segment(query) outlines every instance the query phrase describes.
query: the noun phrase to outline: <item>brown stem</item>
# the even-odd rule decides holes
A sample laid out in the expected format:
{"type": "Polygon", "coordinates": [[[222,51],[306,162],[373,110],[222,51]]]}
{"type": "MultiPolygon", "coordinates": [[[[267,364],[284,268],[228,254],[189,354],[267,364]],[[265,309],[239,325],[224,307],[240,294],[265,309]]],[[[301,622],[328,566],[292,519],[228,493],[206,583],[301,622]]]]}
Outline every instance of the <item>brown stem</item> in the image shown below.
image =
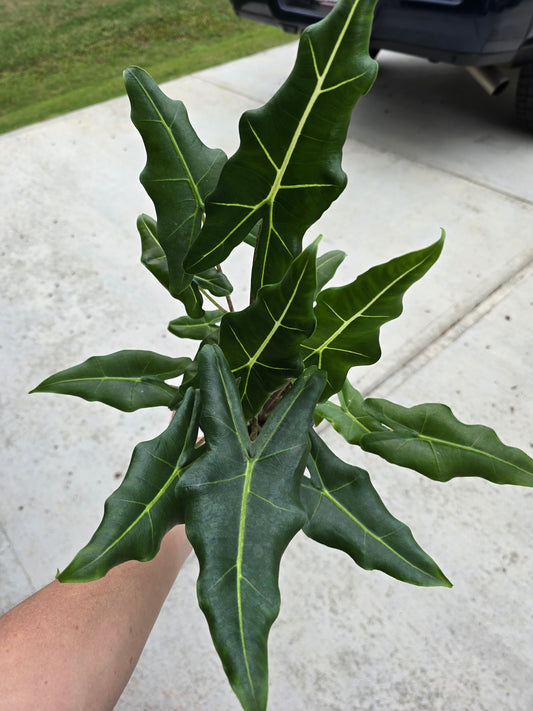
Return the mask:
{"type": "Polygon", "coordinates": [[[258,416],[256,415],[250,420],[248,424],[248,428],[250,440],[254,441],[258,436],[261,430],[261,426],[259,423],[258,416]]]}
{"type": "Polygon", "coordinates": [[[262,427],[277,404],[282,398],[287,391],[291,386],[291,381],[288,381],[283,387],[272,393],[266,402],[258,416],[258,421],[260,426],[262,427]]]}

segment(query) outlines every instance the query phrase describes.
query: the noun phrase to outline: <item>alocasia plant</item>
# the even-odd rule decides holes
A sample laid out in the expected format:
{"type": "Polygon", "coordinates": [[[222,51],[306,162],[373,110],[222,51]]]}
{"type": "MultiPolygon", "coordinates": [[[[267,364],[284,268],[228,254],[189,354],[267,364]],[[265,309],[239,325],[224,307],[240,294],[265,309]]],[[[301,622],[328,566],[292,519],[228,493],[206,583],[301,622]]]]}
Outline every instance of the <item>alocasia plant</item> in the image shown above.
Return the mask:
{"type": "Polygon", "coordinates": [[[187,311],[168,325],[177,338],[197,339],[199,346],[195,359],[128,350],[92,358],[46,379],[34,391],[73,394],[127,411],[162,405],[177,413],[160,436],[136,446],[126,477],[106,503],[104,517],[91,540],[58,577],[62,581],[88,581],[103,576],[112,567],[128,559],[149,560],[156,554],[163,536],[173,525],[184,522],[200,563],[198,596],[228,678],[244,709],[258,711],[267,706],[267,636],[279,610],[278,569],[285,548],[299,529],[315,540],[345,552],[364,569],[379,569],[402,581],[423,586],[450,586],[437,564],[418,546],[408,527],[392,516],[379,498],[366,471],[338,459],[314,430],[313,421],[327,420],[352,444],[441,482],[457,476],[479,476],[496,483],[533,485],[533,460],[523,452],[503,444],[489,427],[461,424],[444,404],[424,404],[408,409],[384,400],[366,399],[349,383],[351,369],[380,359],[379,330],[384,323],[401,315],[403,293],[427,272],[440,255],[444,239],[373,268],[342,287],[325,288],[345,255],[335,250],[318,257],[319,238],[303,248],[305,232],[343,190],[347,179],[341,167],[341,154],[354,104],[371,86],[378,68],[367,52],[375,0],[341,0],[327,18],[303,33],[294,69],[283,86],[264,107],[244,113],[240,123],[240,147],[229,161],[222,151],[207,148],[193,131],[182,103],[166,97],[146,72],[132,67],[124,74],[134,122],[146,144],[147,162],[140,178],[154,204],[157,219],[142,214],[138,221],[143,263],[187,311]],[[220,265],[244,241],[254,249],[249,306],[235,312],[230,295],[232,287],[220,265]]]}

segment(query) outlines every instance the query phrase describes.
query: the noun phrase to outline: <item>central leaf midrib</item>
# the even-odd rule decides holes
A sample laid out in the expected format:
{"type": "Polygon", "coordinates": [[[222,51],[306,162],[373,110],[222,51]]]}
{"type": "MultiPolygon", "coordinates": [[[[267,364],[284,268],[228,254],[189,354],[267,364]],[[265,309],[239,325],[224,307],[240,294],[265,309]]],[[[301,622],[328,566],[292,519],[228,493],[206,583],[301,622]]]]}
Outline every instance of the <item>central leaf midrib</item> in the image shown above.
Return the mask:
{"type": "Polygon", "coordinates": [[[367,433],[371,433],[375,430],[372,430],[362,423],[361,419],[354,415],[347,409],[344,410],[345,413],[353,422],[367,433]]]}
{"type": "Polygon", "coordinates": [[[244,483],[241,504],[236,564],[237,601],[241,646],[249,684],[253,695],[255,696],[254,686],[248,659],[245,636],[242,597],[242,585],[244,578],[242,570],[243,566],[246,524],[247,506],[251,488],[251,482],[255,461],[248,459],[244,476],[244,483]]]}
{"type": "Polygon", "coordinates": [[[156,375],[132,376],[103,376],[85,377],[65,379],[57,382],[60,383],[73,383],[90,381],[105,381],[109,380],[116,381],[141,382],[155,384],[153,380],[149,381],[146,378],[160,378],[161,383],[165,382],[161,375],[155,374],[156,375]]]}
{"type": "Polygon", "coordinates": [[[135,75],[135,79],[149,101],[153,108],[169,138],[175,151],[186,174],[188,182],[194,197],[197,204],[197,210],[200,206],[203,210],[203,201],[188,165],[177,143],[170,127],[157,107],[149,93],[139,80],[135,75]]]}
{"type": "MultiPolygon", "coordinates": [[[[315,463],[315,471],[319,479],[322,489],[319,493],[324,496],[345,515],[358,526],[363,530],[364,534],[368,536],[381,545],[391,553],[410,567],[427,577],[432,577],[428,573],[412,563],[403,556],[397,551],[385,542],[383,538],[375,534],[347,509],[343,505],[339,500],[334,497],[326,486],[315,463]]],[[[395,533],[394,530],[389,533],[395,533]]]]}
{"type": "MultiPolygon", "coordinates": [[[[291,296],[278,319],[273,319],[273,325],[270,331],[257,349],[253,355],[249,356],[248,362],[234,369],[232,373],[247,367],[246,382],[243,391],[243,398],[247,392],[250,375],[254,366],[267,346],[273,338],[275,334],[283,325],[283,321],[296,297],[301,282],[307,270],[307,263],[303,269],[292,292],[291,296]]],[[[272,315],[265,297],[264,303],[268,313],[272,315]]]]}
{"type": "Polygon", "coordinates": [[[414,431],[412,438],[402,438],[406,443],[410,441],[424,441],[430,444],[435,444],[460,450],[471,453],[471,454],[483,456],[502,464],[509,466],[529,476],[533,477],[533,473],[530,471],[508,460],[503,459],[487,451],[478,449],[466,444],[457,443],[449,440],[444,440],[426,435],[414,431]]]}
{"type": "MultiPolygon", "coordinates": [[[[273,228],[273,207],[277,196],[282,186],[281,184],[301,136],[306,123],[322,91],[323,85],[330,71],[355,11],[359,3],[355,2],[344,25],[339,33],[334,47],[323,71],[319,72],[315,59],[311,38],[308,39],[310,51],[312,55],[317,82],[301,116],[281,165],[278,169],[276,164],[261,142],[260,143],[268,158],[277,171],[270,191],[266,198],[259,203],[256,210],[260,209],[265,204],[269,204],[269,227],[266,241],[268,245],[273,228]]],[[[268,252],[268,247],[264,253],[260,283],[263,285],[268,252]]]]}
{"type": "MultiPolygon", "coordinates": [[[[152,509],[166,492],[176,478],[185,468],[181,469],[179,460],[174,468],[171,475],[162,488],[158,491],[157,495],[146,504],[139,501],[133,501],[126,499],[122,500],[143,506],[143,510],[131,524],[103,551],[99,555],[84,566],[79,570],[95,564],[111,550],[119,544],[125,537],[145,516],[149,515],[152,509]]],[[[160,459],[158,461],[164,461],[160,459]]]]}
{"type": "Polygon", "coordinates": [[[281,186],[281,182],[283,178],[301,135],[306,122],[318,98],[322,92],[322,88],[332,66],[359,2],[358,0],[353,5],[348,15],[347,19],[338,35],[333,49],[325,66],[324,70],[320,73],[316,64],[311,38],[308,39],[310,50],[313,58],[313,62],[317,79],[313,92],[306,106],[291,140],[288,150],[273,184],[267,200],[277,194],[281,186]]]}

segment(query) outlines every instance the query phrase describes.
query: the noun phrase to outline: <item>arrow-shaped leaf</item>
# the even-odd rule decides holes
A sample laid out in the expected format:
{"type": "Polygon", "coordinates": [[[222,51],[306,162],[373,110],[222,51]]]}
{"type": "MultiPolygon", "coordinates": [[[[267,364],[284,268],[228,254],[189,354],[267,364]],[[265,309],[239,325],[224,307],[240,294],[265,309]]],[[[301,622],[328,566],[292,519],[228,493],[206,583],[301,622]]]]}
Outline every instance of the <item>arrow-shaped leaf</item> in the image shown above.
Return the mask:
{"type": "Polygon", "coordinates": [[[390,514],[372,485],[367,472],[340,460],[325,444],[316,433],[311,432],[311,450],[307,464],[312,479],[303,478],[301,494],[309,519],[303,530],[307,535],[321,543],[345,551],[361,567],[368,570],[378,569],[402,581],[421,586],[450,586],[449,582],[435,563],[417,544],[409,528],[390,514]]]}
{"type": "Polygon", "coordinates": [[[196,391],[190,390],[169,426],[163,433],[153,440],[141,443],[136,446],[125,478],[119,487],[106,501],[103,520],[88,544],[78,553],[70,564],[58,577],[61,582],[84,582],[97,579],[103,576],[113,567],[128,560],[146,561],[152,559],[158,551],[163,537],[172,526],[183,522],[182,513],[175,496],[175,487],[179,478],[200,452],[194,448],[198,428],[199,400],[196,391]]]}
{"type": "Polygon", "coordinates": [[[368,415],[384,425],[387,430],[365,434],[360,441],[360,446],[367,451],[377,454],[392,463],[411,468],[436,481],[447,481],[454,477],[477,476],[498,484],[533,486],[533,459],[519,449],[503,444],[493,429],[482,425],[468,425],[457,420],[449,407],[441,404],[421,404],[409,409],[382,399],[368,399],[363,402],[368,415]]]}
{"type": "Polygon", "coordinates": [[[315,241],[295,259],[281,282],[263,287],[254,302],[243,311],[225,314],[221,322],[220,333],[220,343],[234,375],[240,382],[239,387],[246,416],[250,417],[258,412],[269,394],[285,384],[289,379],[297,376],[303,369],[300,352],[300,344],[314,329],[313,301],[316,285],[316,252],[319,240],[315,241]]]}
{"type": "Polygon", "coordinates": [[[148,351],[125,350],[103,356],[93,356],[80,364],[56,373],[43,381],[31,392],[68,394],[77,396],[89,401],[98,401],[129,413],[140,408],[159,406],[171,406],[178,393],[178,388],[170,385],[164,381],[181,376],[192,362],[189,357],[173,358],[148,351]]]}
{"type": "Polygon", "coordinates": [[[206,455],[193,464],[179,482],[178,495],[185,503],[187,534],[196,551],[200,565],[198,588],[199,603],[209,622],[212,637],[234,691],[247,711],[263,711],[267,706],[267,638],[269,630],[279,611],[278,571],[282,554],[291,539],[304,523],[305,517],[299,498],[299,486],[308,451],[308,428],[313,409],[323,385],[323,376],[306,370],[274,410],[257,439],[252,442],[249,438],[236,383],[220,349],[215,346],[205,346],[200,355],[202,409],[201,420],[206,439],[206,455]]]}
{"type": "Polygon", "coordinates": [[[344,383],[349,369],[354,366],[371,364],[377,361],[381,354],[379,342],[379,330],[384,323],[398,317],[402,311],[402,298],[406,290],[426,273],[440,255],[444,239],[444,234],[438,241],[424,249],[409,253],[372,268],[348,285],[326,289],[319,294],[315,311],[317,326],[312,336],[301,345],[305,366],[314,364],[328,372],[328,383],[322,396],[326,398],[340,390],[344,383]]]}
{"type": "Polygon", "coordinates": [[[198,306],[198,290],[191,285],[192,275],[186,274],[183,268],[184,257],[199,233],[204,212],[204,199],[216,186],[226,155],[220,150],[207,148],[200,140],[191,126],[183,103],[169,99],[146,72],[136,67],[131,67],[124,73],[125,85],[132,105],[131,118],[143,138],[147,155],[147,163],[141,175],[141,181],[154,204],[157,215],[157,240],[167,258],[169,275],[169,291],[184,302],[190,316],[201,316],[201,302],[198,306]]]}
{"type": "Polygon", "coordinates": [[[377,66],[367,53],[375,0],[341,0],[324,21],[305,30],[302,36],[295,66],[284,85],[264,107],[245,112],[240,121],[240,147],[223,169],[220,181],[206,203],[206,222],[186,261],[186,268],[193,273],[221,262],[241,242],[259,219],[263,220],[252,275],[252,291],[254,295],[263,285],[279,281],[293,259],[301,250],[301,240],[306,231],[341,193],[346,183],[346,176],[341,167],[341,153],[353,107],[359,97],[368,91],[376,76],[377,66]]]}

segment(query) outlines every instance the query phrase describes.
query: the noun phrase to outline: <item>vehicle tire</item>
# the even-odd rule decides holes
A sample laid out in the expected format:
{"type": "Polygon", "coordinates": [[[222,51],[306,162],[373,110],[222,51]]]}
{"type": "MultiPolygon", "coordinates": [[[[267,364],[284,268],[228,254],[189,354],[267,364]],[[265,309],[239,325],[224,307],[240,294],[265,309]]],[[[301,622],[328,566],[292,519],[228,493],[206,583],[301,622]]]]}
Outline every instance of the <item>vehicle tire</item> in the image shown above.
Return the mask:
{"type": "Polygon", "coordinates": [[[529,130],[533,130],[533,63],[523,64],[520,70],[518,80],[516,91],[515,108],[516,114],[521,123],[526,126],[529,130]]]}

